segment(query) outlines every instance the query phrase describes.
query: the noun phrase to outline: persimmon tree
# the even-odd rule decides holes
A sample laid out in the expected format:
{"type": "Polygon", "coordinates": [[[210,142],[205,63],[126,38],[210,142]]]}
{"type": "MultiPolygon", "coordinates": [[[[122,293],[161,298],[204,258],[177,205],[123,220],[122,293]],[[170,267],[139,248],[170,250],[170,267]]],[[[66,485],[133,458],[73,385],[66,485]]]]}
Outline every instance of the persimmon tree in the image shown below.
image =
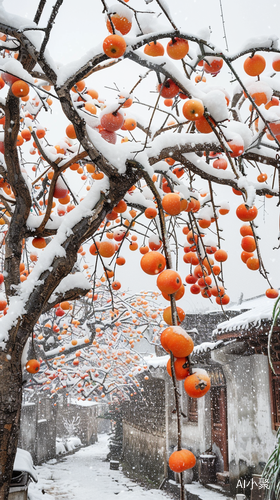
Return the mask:
{"type": "Polygon", "coordinates": [[[161,309],[156,301],[159,294],[154,292],[143,292],[139,294],[125,294],[115,290],[111,295],[108,289],[109,285],[98,280],[96,284],[97,294],[89,293],[71,304],[67,301],[63,302],[42,315],[34,330],[33,338],[28,341],[26,357],[25,386],[32,398],[32,390],[39,394],[47,394],[55,400],[60,394],[81,400],[105,401],[109,403],[133,398],[143,391],[137,377],[143,372],[145,378],[148,367],[142,353],[141,342],[153,346],[159,343],[158,331],[162,323],[161,309]],[[114,306],[112,311],[112,298],[114,306]]]}
{"type": "MultiPolygon", "coordinates": [[[[190,266],[186,280],[193,294],[201,294],[207,300],[212,297],[223,307],[229,302],[221,265],[228,257],[221,238],[222,217],[229,212],[229,204],[217,200],[214,186],[219,185],[241,197],[236,217],[247,224],[242,227],[242,259],[249,270],[259,270],[267,284],[267,296],[278,296],[261,255],[255,222],[257,215],[255,200],[260,196],[279,197],[279,147],[280,127],[279,86],[280,54],[276,37],[259,38],[233,54],[224,53],[208,40],[179,30],[162,0],[140,1],[137,10],[121,0],[111,7],[103,0],[96,7],[96,18],[106,24],[109,34],[101,40],[94,40],[95,47],[68,66],[57,65],[48,54],[48,44],[63,2],[56,0],[46,25],[40,22],[47,2],[41,1],[31,21],[8,15],[2,5],[0,10],[1,52],[0,106],[1,110],[0,155],[3,268],[3,295],[0,305],[2,311],[0,341],[0,436],[1,498],[7,499],[19,428],[22,386],[22,354],[40,318],[56,305],[93,293],[99,264],[111,284],[109,290],[119,290],[122,284],[117,278],[125,258],[121,255],[127,243],[131,252],[137,251],[140,240],[141,269],[148,274],[158,276],[157,284],[165,299],[171,300],[163,319],[169,326],[162,337],[163,346],[171,353],[171,369],[177,410],[179,462],[172,457],[173,470],[194,466],[194,457],[186,452],[181,453],[180,414],[174,357],[186,358],[185,368],[189,370],[185,386],[195,394],[190,382],[198,377],[201,394],[209,386],[207,375],[192,371],[190,360],[193,339],[177,324],[185,313],[175,305],[186,291],[177,269],[181,253],[185,263],[190,266]],[[115,97],[109,101],[95,90],[95,75],[115,72],[111,87],[115,97]],[[135,73],[135,82],[131,88],[119,89],[117,82],[126,59],[135,73]],[[66,130],[60,135],[56,114],[50,117],[51,131],[46,130],[45,123],[53,107],[67,120],[66,130]],[[97,259],[90,276],[86,262],[82,266],[77,259],[81,245],[88,245],[85,256],[97,259]],[[215,77],[227,68],[230,73],[226,89],[216,84],[215,77]],[[166,30],[157,29],[156,17],[159,13],[166,20],[166,30]],[[208,192],[200,192],[199,181],[207,181],[208,192]],[[148,96],[142,89],[148,81],[153,83],[148,96]],[[183,245],[179,236],[181,228],[188,239],[183,245]],[[50,136],[57,127],[55,142],[50,136]]],[[[184,498],[183,475],[180,498],[184,498]]]]}

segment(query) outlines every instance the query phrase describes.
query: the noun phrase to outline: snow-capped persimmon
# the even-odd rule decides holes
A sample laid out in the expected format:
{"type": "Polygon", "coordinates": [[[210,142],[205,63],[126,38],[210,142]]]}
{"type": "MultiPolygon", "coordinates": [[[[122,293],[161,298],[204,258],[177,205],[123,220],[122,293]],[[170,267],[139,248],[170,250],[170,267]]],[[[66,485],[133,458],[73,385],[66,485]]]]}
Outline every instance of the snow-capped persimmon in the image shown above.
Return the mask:
{"type": "Polygon", "coordinates": [[[274,71],[279,72],[280,70],[280,57],[278,53],[274,58],[272,64],[272,68],[273,66],[274,71]]]}
{"type": "Polygon", "coordinates": [[[163,84],[159,84],[157,90],[158,88],[158,92],[160,92],[162,97],[165,98],[173,98],[178,94],[179,90],[179,88],[177,84],[171,79],[167,79],[163,84]]]}
{"type": "Polygon", "coordinates": [[[185,390],[189,397],[195,398],[199,398],[205,395],[209,390],[211,386],[210,379],[206,371],[202,369],[195,369],[193,374],[189,376],[185,379],[184,386],[185,390]]]}
{"type": "Polygon", "coordinates": [[[1,73],[1,76],[5,83],[11,87],[14,82],[15,82],[20,79],[19,78],[8,73],[1,73]]]}
{"type": "Polygon", "coordinates": [[[12,84],[11,89],[15,97],[26,97],[29,93],[29,86],[25,81],[21,80],[17,80],[12,84]]]}
{"type": "Polygon", "coordinates": [[[38,372],[40,368],[40,362],[38,360],[34,359],[30,359],[26,364],[25,366],[27,371],[32,374],[34,374],[38,372]]]}
{"type": "Polygon", "coordinates": [[[232,140],[228,142],[227,143],[230,149],[230,156],[234,158],[242,155],[244,151],[244,144],[243,144],[238,140],[232,140]]]}
{"type": "Polygon", "coordinates": [[[206,82],[206,78],[204,75],[203,77],[200,75],[196,75],[195,78],[195,82],[198,83],[202,81],[202,82],[206,82]]]}
{"type": "Polygon", "coordinates": [[[189,44],[187,40],[176,37],[172,38],[168,43],[166,49],[167,53],[169,57],[175,60],[179,60],[182,59],[188,54],[189,50],[189,44]]]}
{"type": "Polygon", "coordinates": [[[133,103],[133,99],[131,98],[126,98],[122,96],[120,96],[120,99],[122,104],[122,108],[129,108],[133,103]]]}
{"type": "Polygon", "coordinates": [[[174,356],[178,358],[183,357],[189,356],[193,350],[194,346],[193,340],[190,336],[184,329],[179,326],[170,326],[164,330],[161,335],[160,340],[163,348],[168,352],[172,352],[174,356]]]}
{"type": "MultiPolygon", "coordinates": [[[[173,324],[172,317],[172,309],[170,305],[169,307],[165,308],[163,312],[163,319],[168,325],[172,325],[173,324]]],[[[178,307],[176,308],[177,316],[177,322],[179,326],[185,318],[185,313],[182,308],[178,307]]]]}
{"type": "Polygon", "coordinates": [[[162,272],[164,269],[166,265],[166,260],[164,256],[159,252],[155,251],[150,251],[152,252],[145,253],[141,259],[140,264],[141,267],[143,271],[147,274],[152,275],[156,275],[162,272]]]}
{"type": "Polygon", "coordinates": [[[167,293],[168,294],[172,294],[177,292],[181,286],[182,284],[181,278],[179,274],[175,271],[171,269],[168,269],[159,274],[159,275],[157,279],[157,285],[161,292],[167,293]]]}
{"type": "Polygon", "coordinates": [[[184,117],[188,120],[195,121],[199,119],[203,116],[204,112],[204,107],[203,102],[197,99],[188,99],[184,104],[182,110],[184,117]]]}
{"type": "Polygon", "coordinates": [[[268,298],[272,298],[273,299],[277,298],[279,294],[278,290],[270,288],[271,289],[267,289],[265,293],[268,298]]]}
{"type": "Polygon", "coordinates": [[[226,159],[224,158],[219,158],[215,160],[214,160],[213,164],[213,168],[217,169],[226,170],[228,165],[228,163],[226,159]]]}
{"type": "Polygon", "coordinates": [[[36,133],[36,134],[38,138],[39,139],[43,139],[41,138],[45,137],[46,132],[45,129],[41,128],[37,128],[36,133]]]}
{"type": "Polygon", "coordinates": [[[7,306],[7,301],[3,299],[1,299],[0,302],[0,311],[4,311],[7,306]]]}
{"type": "Polygon", "coordinates": [[[98,99],[99,95],[97,91],[94,89],[87,89],[86,92],[86,94],[90,96],[93,99],[98,99]]]}
{"type": "Polygon", "coordinates": [[[162,202],[162,206],[166,213],[173,216],[178,215],[181,211],[181,198],[178,194],[174,193],[168,193],[163,197],[162,202]]]}
{"type": "Polygon", "coordinates": [[[154,236],[149,238],[149,247],[152,251],[156,251],[160,249],[162,245],[162,241],[158,238],[160,237],[154,237],[154,236]]]}
{"type": "Polygon", "coordinates": [[[237,217],[244,222],[248,222],[253,221],[256,217],[258,213],[257,207],[253,206],[249,208],[244,204],[242,204],[237,207],[236,212],[237,217]]]}
{"type": "Polygon", "coordinates": [[[106,23],[106,26],[108,30],[112,35],[113,31],[111,23],[112,22],[115,29],[121,33],[122,35],[126,35],[131,30],[132,24],[131,20],[126,17],[121,15],[117,13],[110,13],[110,20],[108,16],[106,23]]]}
{"type": "MultiPolygon", "coordinates": [[[[259,106],[262,104],[267,104],[269,99],[267,93],[265,92],[258,91],[250,93],[251,96],[257,106],[259,106]]],[[[255,125],[256,126],[257,126],[256,122],[255,125]]]]}
{"type": "Polygon", "coordinates": [[[269,109],[274,106],[279,106],[279,99],[274,96],[271,99],[265,106],[266,109],[269,109]]]}
{"type": "Polygon", "coordinates": [[[65,312],[64,311],[61,307],[58,307],[55,312],[55,314],[57,317],[61,317],[64,316],[65,312]]]}
{"type": "Polygon", "coordinates": [[[33,237],[32,244],[35,248],[42,249],[46,247],[46,242],[45,238],[39,237],[35,237],[34,239],[33,237]]]}
{"type": "Polygon", "coordinates": [[[203,229],[210,227],[211,224],[211,220],[204,219],[200,219],[198,222],[199,226],[203,229]]]}
{"type": "Polygon", "coordinates": [[[102,127],[98,127],[100,128],[98,129],[101,136],[105,141],[111,144],[116,144],[117,140],[117,136],[116,136],[115,132],[111,132],[102,127]]]}
{"type": "Polygon", "coordinates": [[[126,43],[123,37],[118,35],[110,35],[104,39],[103,44],[103,50],[106,55],[111,58],[117,58],[122,57],[126,50],[126,43]]]}
{"type": "Polygon", "coordinates": [[[120,129],[122,126],[124,122],[124,118],[122,113],[118,112],[113,112],[115,113],[107,113],[102,115],[100,120],[101,124],[102,127],[106,130],[110,132],[114,132],[120,129]]]}
{"type": "Polygon", "coordinates": [[[194,467],[196,463],[196,459],[193,453],[190,451],[186,449],[182,449],[182,450],[175,451],[170,455],[169,460],[169,466],[171,470],[177,473],[180,473],[186,470],[190,469],[194,467]]]}
{"type": "Polygon", "coordinates": [[[205,61],[203,63],[204,72],[212,74],[213,76],[217,75],[220,71],[223,65],[223,59],[216,57],[207,57],[205,61]]]}
{"type": "Polygon", "coordinates": [[[153,57],[163,56],[165,51],[163,45],[160,43],[156,41],[152,42],[149,42],[144,48],[144,52],[145,54],[150,56],[153,57]]]}
{"type": "MultiPolygon", "coordinates": [[[[189,371],[187,359],[186,357],[182,358],[175,358],[174,363],[175,375],[177,380],[183,380],[189,375],[189,371]]],[[[167,363],[167,373],[171,376],[172,376],[171,367],[171,360],[169,359],[167,363]]]]}
{"type": "Polygon", "coordinates": [[[177,166],[177,168],[176,166],[173,170],[173,173],[178,177],[176,178],[181,178],[183,176],[184,172],[184,167],[177,166]]]}
{"type": "Polygon", "coordinates": [[[280,121],[276,121],[278,122],[273,123],[275,122],[269,123],[269,126],[273,134],[276,136],[280,135],[280,121]]]}
{"type": "Polygon", "coordinates": [[[243,65],[244,69],[244,70],[248,75],[253,77],[258,76],[263,72],[266,66],[266,62],[264,57],[262,55],[258,54],[254,54],[253,56],[246,58],[243,65]]]}
{"type": "Polygon", "coordinates": [[[31,136],[32,138],[30,130],[26,128],[27,129],[22,130],[21,133],[22,137],[26,142],[30,140],[31,140],[31,136]]]}
{"type": "Polygon", "coordinates": [[[90,113],[94,115],[96,115],[97,111],[97,110],[96,106],[93,103],[87,102],[85,103],[84,104],[84,109],[89,113],[90,113]]]}

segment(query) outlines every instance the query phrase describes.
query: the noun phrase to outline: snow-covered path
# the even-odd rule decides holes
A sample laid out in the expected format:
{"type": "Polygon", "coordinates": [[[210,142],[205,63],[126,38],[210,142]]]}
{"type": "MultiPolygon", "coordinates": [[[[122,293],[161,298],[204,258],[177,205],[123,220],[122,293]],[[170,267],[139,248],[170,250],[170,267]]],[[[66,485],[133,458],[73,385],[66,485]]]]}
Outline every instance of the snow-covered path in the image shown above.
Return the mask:
{"type": "Polygon", "coordinates": [[[80,450],[73,455],[66,457],[61,461],[53,463],[48,463],[36,468],[39,478],[38,484],[32,483],[29,488],[29,492],[30,500],[93,500],[93,498],[97,498],[101,500],[111,500],[116,497],[119,500],[163,500],[171,499],[164,492],[156,490],[145,490],[141,487],[124,476],[121,471],[114,471],[109,469],[109,462],[103,462],[108,452],[108,435],[99,435],[99,441],[93,445],[80,450]],[[41,494],[43,489],[46,494],[41,494]]]}

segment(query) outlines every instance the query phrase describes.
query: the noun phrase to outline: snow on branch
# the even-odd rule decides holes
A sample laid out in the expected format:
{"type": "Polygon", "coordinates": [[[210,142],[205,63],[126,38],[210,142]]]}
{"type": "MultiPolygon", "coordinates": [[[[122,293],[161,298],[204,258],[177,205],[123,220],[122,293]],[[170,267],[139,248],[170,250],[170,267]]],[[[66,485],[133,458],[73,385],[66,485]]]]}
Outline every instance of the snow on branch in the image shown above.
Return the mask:
{"type": "Polygon", "coordinates": [[[82,272],[76,272],[75,274],[71,274],[62,279],[62,280],[51,296],[48,302],[51,308],[53,303],[55,304],[59,302],[63,299],[69,301],[71,296],[77,297],[87,292],[91,289],[91,285],[82,272]]]}

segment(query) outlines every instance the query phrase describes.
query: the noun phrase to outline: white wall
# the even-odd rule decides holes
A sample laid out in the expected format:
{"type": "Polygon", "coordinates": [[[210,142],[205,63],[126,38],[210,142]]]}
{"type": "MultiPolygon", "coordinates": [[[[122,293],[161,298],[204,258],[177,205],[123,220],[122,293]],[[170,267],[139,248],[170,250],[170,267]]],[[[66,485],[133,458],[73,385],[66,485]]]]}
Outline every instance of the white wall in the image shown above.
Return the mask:
{"type": "Polygon", "coordinates": [[[261,467],[267,460],[275,445],[275,432],[272,428],[268,363],[267,357],[263,355],[242,356],[233,354],[227,354],[226,349],[213,352],[213,358],[222,365],[227,384],[228,439],[230,474],[231,480],[249,472],[261,473],[261,467]]]}

